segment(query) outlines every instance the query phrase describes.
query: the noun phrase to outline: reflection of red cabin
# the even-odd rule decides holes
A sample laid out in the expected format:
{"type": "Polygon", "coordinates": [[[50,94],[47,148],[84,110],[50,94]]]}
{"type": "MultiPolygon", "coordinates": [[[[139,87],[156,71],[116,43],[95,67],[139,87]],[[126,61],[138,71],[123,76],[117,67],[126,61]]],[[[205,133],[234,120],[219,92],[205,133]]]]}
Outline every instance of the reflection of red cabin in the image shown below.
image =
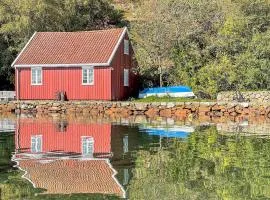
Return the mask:
{"type": "Polygon", "coordinates": [[[41,121],[28,119],[20,120],[18,129],[19,135],[16,142],[17,146],[17,149],[20,149],[24,152],[32,153],[53,152],[58,152],[75,153],[82,154],[82,141],[84,137],[89,137],[93,138],[94,142],[93,154],[97,155],[111,154],[111,124],[92,124],[72,123],[68,124],[65,131],[60,131],[58,127],[60,124],[47,121],[41,121]],[[41,152],[37,151],[31,152],[31,145],[33,146],[31,139],[37,136],[41,136],[41,152]]]}
{"type": "Polygon", "coordinates": [[[50,121],[45,121],[34,119],[18,119],[16,134],[16,153],[13,160],[17,163],[18,167],[25,172],[23,177],[27,179],[32,183],[34,187],[46,189],[44,193],[51,194],[92,193],[109,194],[125,197],[125,191],[115,176],[117,172],[113,168],[108,158],[111,157],[111,124],[92,124],[69,122],[66,126],[59,129],[59,123],[50,121]],[[93,155],[89,157],[84,157],[84,149],[93,149],[93,155]],[[89,146],[84,147],[84,141],[91,142],[89,146]],[[57,154],[68,155],[64,157],[54,156],[52,156],[57,154]],[[74,153],[82,156],[73,157],[74,153]],[[84,138],[92,139],[88,141],[84,138]]]}

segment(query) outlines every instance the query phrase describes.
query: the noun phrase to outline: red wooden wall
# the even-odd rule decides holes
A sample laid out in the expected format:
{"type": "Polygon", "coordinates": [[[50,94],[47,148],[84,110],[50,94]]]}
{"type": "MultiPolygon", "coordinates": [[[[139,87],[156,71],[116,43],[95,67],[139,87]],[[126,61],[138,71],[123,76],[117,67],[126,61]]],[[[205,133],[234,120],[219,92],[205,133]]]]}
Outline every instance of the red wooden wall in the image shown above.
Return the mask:
{"type": "MultiPolygon", "coordinates": [[[[135,92],[137,88],[136,83],[136,77],[132,71],[133,66],[134,68],[132,60],[134,55],[134,53],[130,42],[130,46],[129,55],[125,55],[124,52],[124,40],[123,40],[120,45],[113,60],[112,59],[111,67],[113,68],[111,82],[112,80],[112,99],[115,100],[120,100],[125,99],[129,97],[135,92]],[[129,86],[124,86],[124,69],[130,69],[129,72],[130,72],[129,77],[129,86]]],[[[126,33],[125,39],[129,39],[127,34],[126,33]]]]}
{"type": "Polygon", "coordinates": [[[57,91],[65,91],[69,100],[85,100],[89,99],[98,100],[111,100],[111,69],[108,67],[94,67],[94,85],[82,85],[82,68],[80,67],[69,68],[63,67],[54,68],[42,67],[42,85],[31,85],[31,68],[26,68],[20,69],[19,76],[19,85],[18,90],[17,94],[20,100],[35,99],[43,100],[50,99],[54,99],[57,97],[55,95],[57,91]]]}
{"type": "Polygon", "coordinates": [[[42,135],[42,152],[50,152],[57,151],[64,152],[81,153],[81,136],[90,136],[94,138],[94,154],[107,154],[111,153],[111,124],[90,124],[72,123],[68,124],[67,128],[65,132],[59,132],[56,124],[50,121],[43,121],[31,120],[24,119],[18,121],[16,134],[16,148],[23,150],[23,152],[31,152],[31,136],[42,135]]]}

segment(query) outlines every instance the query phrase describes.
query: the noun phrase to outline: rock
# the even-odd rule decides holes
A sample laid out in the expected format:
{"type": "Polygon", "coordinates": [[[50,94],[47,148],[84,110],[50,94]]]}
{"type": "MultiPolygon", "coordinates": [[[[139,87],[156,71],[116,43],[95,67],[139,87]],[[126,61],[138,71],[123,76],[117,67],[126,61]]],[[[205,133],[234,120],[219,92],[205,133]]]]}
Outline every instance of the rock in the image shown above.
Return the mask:
{"type": "Polygon", "coordinates": [[[165,117],[170,118],[172,115],[171,109],[163,109],[165,110],[160,110],[160,115],[161,117],[165,117]]]}
{"type": "Polygon", "coordinates": [[[137,123],[147,123],[147,119],[145,115],[137,115],[135,118],[134,122],[137,123]]]}
{"type": "Polygon", "coordinates": [[[135,105],[135,109],[139,111],[143,111],[147,109],[148,104],[144,103],[136,103],[135,105]]]}
{"type": "Polygon", "coordinates": [[[168,103],[167,104],[167,108],[171,108],[175,107],[175,103],[171,102],[170,102],[168,103]]]}
{"type": "Polygon", "coordinates": [[[159,109],[153,108],[151,108],[145,112],[146,115],[150,117],[156,116],[159,115],[159,109]]]}
{"type": "Polygon", "coordinates": [[[177,109],[174,114],[175,116],[180,117],[186,117],[190,112],[190,110],[186,109],[177,109]]]}

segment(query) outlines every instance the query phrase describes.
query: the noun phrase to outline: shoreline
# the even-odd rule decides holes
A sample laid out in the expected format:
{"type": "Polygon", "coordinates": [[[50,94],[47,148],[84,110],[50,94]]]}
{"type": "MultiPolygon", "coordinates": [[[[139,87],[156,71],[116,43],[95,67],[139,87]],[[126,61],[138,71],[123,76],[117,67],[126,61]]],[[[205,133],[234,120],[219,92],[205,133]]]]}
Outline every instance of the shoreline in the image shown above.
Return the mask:
{"type": "Polygon", "coordinates": [[[67,101],[63,102],[59,101],[11,101],[7,102],[0,102],[0,113],[33,114],[47,114],[51,113],[68,114],[77,113],[75,114],[90,115],[98,115],[119,116],[126,117],[136,115],[144,115],[148,117],[153,117],[180,118],[180,119],[192,116],[193,117],[200,117],[200,116],[216,118],[221,117],[237,117],[241,116],[260,117],[270,118],[270,103],[254,103],[246,102],[248,103],[226,102],[148,102],[143,102],[121,101],[116,102],[110,101],[67,101]]]}

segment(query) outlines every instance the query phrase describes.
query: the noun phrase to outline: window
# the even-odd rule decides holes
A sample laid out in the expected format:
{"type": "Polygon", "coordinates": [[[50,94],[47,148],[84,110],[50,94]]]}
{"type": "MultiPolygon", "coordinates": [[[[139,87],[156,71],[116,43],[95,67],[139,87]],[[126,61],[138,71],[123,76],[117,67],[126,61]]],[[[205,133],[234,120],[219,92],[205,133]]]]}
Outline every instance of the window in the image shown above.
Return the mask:
{"type": "Polygon", "coordinates": [[[85,85],[94,85],[94,68],[92,67],[83,67],[82,70],[82,84],[85,85]]]}
{"type": "Polygon", "coordinates": [[[129,152],[128,141],[128,136],[124,136],[123,141],[123,151],[124,153],[128,153],[129,152]]]}
{"type": "Polygon", "coordinates": [[[85,156],[89,157],[93,157],[94,149],[94,141],[93,137],[89,137],[83,136],[82,139],[82,155],[85,156]]]}
{"type": "Polygon", "coordinates": [[[31,71],[31,84],[34,85],[41,85],[42,83],[42,68],[32,68],[31,71]]]}
{"type": "Polygon", "coordinates": [[[124,69],[124,86],[129,86],[129,69],[124,69]]]}
{"type": "Polygon", "coordinates": [[[33,153],[37,153],[42,152],[42,135],[33,135],[35,136],[31,136],[31,152],[33,153]]]}
{"type": "Polygon", "coordinates": [[[129,55],[129,40],[124,40],[124,53],[125,55],[129,55]]]}

